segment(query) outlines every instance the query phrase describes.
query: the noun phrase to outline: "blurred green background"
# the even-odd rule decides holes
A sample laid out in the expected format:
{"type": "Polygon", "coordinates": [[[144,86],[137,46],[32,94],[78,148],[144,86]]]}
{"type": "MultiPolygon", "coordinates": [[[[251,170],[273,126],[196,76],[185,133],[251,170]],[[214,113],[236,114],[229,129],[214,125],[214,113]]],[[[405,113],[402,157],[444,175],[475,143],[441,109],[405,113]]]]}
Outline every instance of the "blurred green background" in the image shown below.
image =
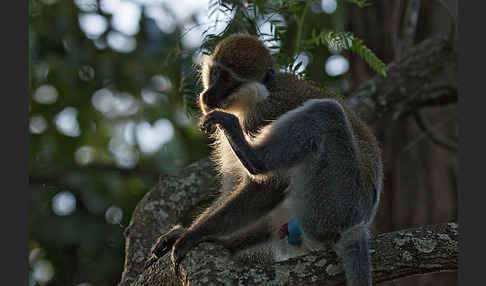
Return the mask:
{"type": "Polygon", "coordinates": [[[188,15],[169,15],[157,1],[111,1],[31,0],[30,4],[29,51],[29,76],[30,90],[29,111],[30,151],[29,183],[32,190],[30,221],[30,285],[115,285],[120,278],[124,255],[123,228],[128,225],[131,213],[140,199],[157,181],[159,173],[175,172],[180,168],[209,154],[206,139],[196,128],[195,119],[189,116],[184,108],[183,99],[179,93],[182,69],[191,70],[193,62],[192,55],[196,44],[181,41],[181,30],[191,19],[192,12],[199,13],[205,3],[197,3],[188,15]],[[188,52],[183,55],[179,53],[183,50],[188,52]]]}

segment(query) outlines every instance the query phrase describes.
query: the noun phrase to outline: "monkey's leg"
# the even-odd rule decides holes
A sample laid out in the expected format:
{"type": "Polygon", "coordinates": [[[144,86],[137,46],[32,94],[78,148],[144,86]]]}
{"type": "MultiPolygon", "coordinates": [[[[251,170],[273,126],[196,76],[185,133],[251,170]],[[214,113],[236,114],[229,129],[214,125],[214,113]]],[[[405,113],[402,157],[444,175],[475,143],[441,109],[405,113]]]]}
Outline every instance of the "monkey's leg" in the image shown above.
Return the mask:
{"type": "Polygon", "coordinates": [[[222,244],[226,248],[234,255],[236,255],[242,252],[251,247],[265,243],[270,241],[274,235],[278,232],[279,227],[276,223],[274,224],[269,218],[265,218],[259,220],[255,223],[249,226],[245,227],[241,230],[224,237],[215,242],[222,244]]]}
{"type": "Polygon", "coordinates": [[[279,181],[275,179],[262,182],[249,181],[246,185],[240,185],[238,190],[236,190],[222,201],[218,202],[218,205],[214,207],[212,212],[205,213],[199,217],[175,243],[172,252],[172,256],[173,262],[177,264],[191,248],[203,241],[216,241],[233,232],[237,231],[243,227],[255,222],[263,217],[278,205],[286,196],[285,190],[287,186],[287,182],[279,181]]]}
{"type": "MultiPolygon", "coordinates": [[[[152,247],[151,256],[152,263],[172,250],[172,247],[175,242],[186,230],[180,222],[176,227],[161,235],[158,238],[152,247]]],[[[223,182],[220,190],[220,194],[217,199],[213,201],[211,205],[204,210],[198,217],[203,217],[213,212],[227,197],[234,189],[238,188],[238,184],[233,182],[223,182]]]]}

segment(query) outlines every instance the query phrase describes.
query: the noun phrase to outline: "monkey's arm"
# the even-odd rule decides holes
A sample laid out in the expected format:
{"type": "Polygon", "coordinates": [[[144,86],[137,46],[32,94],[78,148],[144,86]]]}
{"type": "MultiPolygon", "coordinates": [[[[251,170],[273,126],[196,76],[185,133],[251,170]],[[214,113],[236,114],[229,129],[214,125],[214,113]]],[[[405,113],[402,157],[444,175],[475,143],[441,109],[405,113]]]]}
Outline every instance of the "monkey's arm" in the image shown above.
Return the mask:
{"type": "Polygon", "coordinates": [[[350,127],[343,109],[337,101],[330,99],[314,99],[308,101],[302,106],[286,113],[273,122],[268,128],[263,130],[252,145],[247,142],[237,118],[232,114],[220,111],[212,111],[204,119],[200,129],[207,130],[216,123],[224,132],[233,150],[247,170],[253,175],[265,173],[269,171],[294,165],[319,146],[323,140],[331,139],[338,142],[344,140],[337,149],[344,147],[344,150],[332,150],[336,152],[345,152],[354,157],[353,147],[343,143],[352,137],[350,127]]]}
{"type": "Polygon", "coordinates": [[[246,140],[238,120],[235,115],[221,111],[213,111],[204,117],[200,126],[201,130],[208,132],[213,124],[217,124],[221,126],[233,150],[244,166],[252,175],[264,173],[269,170],[265,166],[264,162],[257,157],[257,155],[246,140]]]}

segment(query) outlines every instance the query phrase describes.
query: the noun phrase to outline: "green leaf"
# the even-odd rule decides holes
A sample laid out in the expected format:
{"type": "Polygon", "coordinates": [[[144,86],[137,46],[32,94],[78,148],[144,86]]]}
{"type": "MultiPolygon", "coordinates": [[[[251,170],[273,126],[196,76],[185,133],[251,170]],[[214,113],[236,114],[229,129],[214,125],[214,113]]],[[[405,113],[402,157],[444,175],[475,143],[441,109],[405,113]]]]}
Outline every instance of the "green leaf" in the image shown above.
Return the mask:
{"type": "Polygon", "coordinates": [[[315,32],[312,36],[314,41],[306,42],[306,44],[314,43],[317,47],[320,41],[326,46],[336,50],[336,51],[340,52],[343,50],[350,50],[358,55],[374,70],[384,76],[386,76],[386,64],[381,61],[373,52],[373,51],[366,46],[363,41],[355,36],[350,32],[344,32],[330,31],[326,33],[323,30],[319,35],[315,36],[315,32]]]}

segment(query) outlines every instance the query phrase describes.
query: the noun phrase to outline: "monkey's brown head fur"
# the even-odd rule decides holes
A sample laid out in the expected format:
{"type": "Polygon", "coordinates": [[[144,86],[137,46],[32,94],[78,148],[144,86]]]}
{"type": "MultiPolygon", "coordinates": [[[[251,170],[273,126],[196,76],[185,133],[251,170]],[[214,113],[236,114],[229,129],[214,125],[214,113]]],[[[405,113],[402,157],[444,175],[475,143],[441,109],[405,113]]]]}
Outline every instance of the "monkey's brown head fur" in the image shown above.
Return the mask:
{"type": "Polygon", "coordinates": [[[216,47],[212,58],[230,69],[240,77],[249,80],[261,80],[269,68],[274,66],[274,62],[272,57],[269,52],[258,38],[247,34],[233,34],[220,42],[216,47]]]}

